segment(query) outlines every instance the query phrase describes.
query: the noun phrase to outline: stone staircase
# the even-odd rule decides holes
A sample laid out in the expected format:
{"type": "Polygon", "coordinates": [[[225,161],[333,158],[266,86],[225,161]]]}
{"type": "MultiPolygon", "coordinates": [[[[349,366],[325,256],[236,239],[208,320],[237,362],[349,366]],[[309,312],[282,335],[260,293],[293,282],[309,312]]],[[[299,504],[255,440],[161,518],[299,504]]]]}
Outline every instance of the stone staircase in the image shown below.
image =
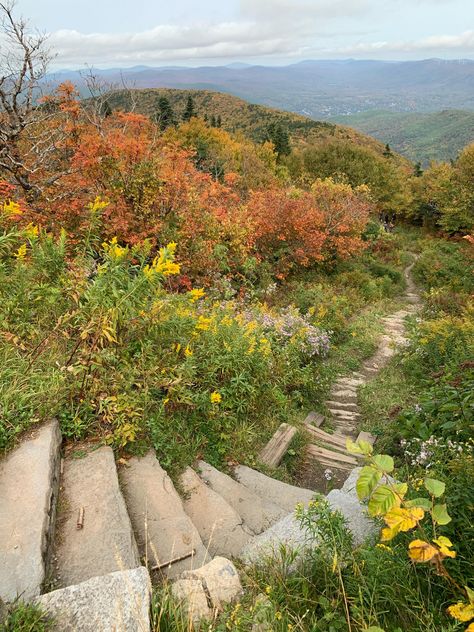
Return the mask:
{"type": "MultiPolygon", "coordinates": [[[[237,465],[231,475],[221,472],[202,460],[183,472],[177,489],[151,450],[144,457],[134,457],[117,467],[111,447],[103,446],[61,459],[61,438],[58,423],[53,421],[37,429],[0,463],[0,599],[11,603],[18,598],[39,603],[56,618],[56,630],[88,632],[149,631],[150,578],[173,580],[173,594],[185,605],[192,621],[210,615],[242,592],[238,574],[230,558],[252,563],[267,555],[278,555],[283,544],[305,551],[306,537],[293,513],[297,503],[305,505],[314,497],[317,484],[308,489],[284,483],[246,466],[237,465]]],[[[321,484],[330,469],[337,487],[326,496],[331,506],[343,512],[356,543],[362,541],[374,528],[355,494],[358,460],[346,451],[346,439],[359,437],[373,441],[368,433],[357,433],[361,415],[357,403],[357,389],[373,377],[404,342],[404,319],[417,309],[418,298],[408,272],[407,307],[384,319],[386,331],[376,352],[358,371],[337,380],[326,403],[329,417],[310,412],[303,425],[311,438],[306,457],[306,465],[321,484]],[[331,431],[320,428],[327,423],[331,431]]],[[[294,434],[294,428],[284,423],[261,453],[261,461],[277,467],[294,434]]]]}

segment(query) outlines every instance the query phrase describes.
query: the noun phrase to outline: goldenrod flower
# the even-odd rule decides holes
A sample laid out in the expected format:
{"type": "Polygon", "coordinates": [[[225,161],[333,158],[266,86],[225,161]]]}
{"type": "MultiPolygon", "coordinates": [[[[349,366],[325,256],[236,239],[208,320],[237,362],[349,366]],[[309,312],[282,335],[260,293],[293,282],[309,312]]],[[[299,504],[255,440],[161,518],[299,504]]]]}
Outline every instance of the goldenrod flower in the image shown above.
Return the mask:
{"type": "Polygon", "coordinates": [[[205,296],[205,291],[201,288],[195,288],[188,292],[189,297],[193,303],[202,298],[205,296]]]}
{"type": "Polygon", "coordinates": [[[19,204],[11,200],[7,201],[9,202],[4,202],[3,207],[3,213],[9,217],[17,216],[22,214],[22,211],[19,204]]]}
{"type": "Polygon", "coordinates": [[[39,234],[39,228],[31,223],[29,224],[28,224],[24,230],[24,232],[27,238],[31,240],[37,238],[39,234]]]}
{"type": "Polygon", "coordinates": [[[216,391],[213,391],[210,396],[210,400],[212,404],[217,404],[221,402],[222,401],[222,397],[221,394],[216,391]]]}
{"type": "Polygon", "coordinates": [[[26,244],[22,244],[18,249],[16,253],[14,253],[14,256],[19,260],[24,260],[27,252],[27,246],[26,244]]]}
{"type": "Polygon", "coordinates": [[[190,348],[188,344],[185,349],[184,353],[186,357],[189,357],[193,355],[193,351],[190,348]]]}

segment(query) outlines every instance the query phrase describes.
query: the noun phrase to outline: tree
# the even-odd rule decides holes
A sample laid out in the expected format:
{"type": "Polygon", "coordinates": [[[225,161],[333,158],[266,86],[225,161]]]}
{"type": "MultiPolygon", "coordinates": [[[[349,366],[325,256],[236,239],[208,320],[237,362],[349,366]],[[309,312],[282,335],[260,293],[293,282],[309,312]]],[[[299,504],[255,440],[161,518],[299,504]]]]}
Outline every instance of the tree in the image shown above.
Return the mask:
{"type": "Polygon", "coordinates": [[[216,122],[216,126],[217,128],[221,128],[222,126],[222,119],[220,113],[217,117],[216,122]]]}
{"type": "Polygon", "coordinates": [[[275,150],[279,159],[283,156],[289,155],[291,153],[291,149],[288,131],[279,123],[273,123],[268,126],[267,131],[266,140],[270,141],[274,144],[275,150]]]}
{"type": "Polygon", "coordinates": [[[175,123],[174,115],[172,107],[168,98],[164,96],[161,96],[158,102],[158,108],[157,121],[163,131],[164,130],[171,126],[173,126],[175,123]]]}
{"type": "Polygon", "coordinates": [[[383,153],[383,155],[387,158],[391,158],[393,155],[389,144],[387,143],[385,146],[383,153]]]}
{"type": "Polygon", "coordinates": [[[187,98],[187,102],[185,110],[183,114],[183,121],[187,122],[188,121],[195,116],[195,109],[193,97],[190,94],[187,98]]]}
{"type": "MultiPolygon", "coordinates": [[[[51,158],[55,152],[58,140],[45,123],[53,116],[49,109],[38,107],[36,101],[41,92],[41,83],[45,76],[50,59],[50,55],[44,35],[30,29],[28,23],[22,18],[18,18],[14,16],[15,2],[0,2],[0,167],[28,197],[34,197],[41,189],[40,184],[35,180],[35,176],[51,158]],[[21,145],[26,136],[29,140],[29,146],[34,148],[25,154],[21,145]]],[[[59,175],[55,174],[44,185],[52,184],[59,175]]]]}

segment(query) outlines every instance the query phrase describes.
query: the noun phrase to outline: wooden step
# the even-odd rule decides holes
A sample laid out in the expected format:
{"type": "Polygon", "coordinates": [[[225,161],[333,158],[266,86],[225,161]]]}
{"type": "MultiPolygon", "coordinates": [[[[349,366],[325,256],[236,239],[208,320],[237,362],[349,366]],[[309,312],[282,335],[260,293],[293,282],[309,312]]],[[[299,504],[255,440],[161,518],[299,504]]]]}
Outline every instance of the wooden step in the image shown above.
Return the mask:
{"type": "Polygon", "coordinates": [[[286,423],[282,423],[269,441],[260,453],[258,459],[264,464],[270,467],[277,467],[281,462],[288,449],[291,442],[297,431],[296,427],[290,425],[286,423]]]}
{"type": "Polygon", "coordinates": [[[311,433],[311,436],[319,441],[330,444],[336,449],[346,451],[346,438],[341,435],[336,435],[328,433],[318,428],[311,426],[307,426],[307,430],[311,433]]]}
{"type": "Polygon", "coordinates": [[[320,457],[328,461],[340,462],[355,466],[357,466],[358,462],[356,458],[351,455],[347,455],[312,444],[306,447],[308,454],[319,459],[320,457]]]}
{"type": "Polygon", "coordinates": [[[321,414],[314,411],[311,411],[307,416],[304,421],[304,424],[319,427],[324,423],[325,419],[325,417],[321,414]]]}

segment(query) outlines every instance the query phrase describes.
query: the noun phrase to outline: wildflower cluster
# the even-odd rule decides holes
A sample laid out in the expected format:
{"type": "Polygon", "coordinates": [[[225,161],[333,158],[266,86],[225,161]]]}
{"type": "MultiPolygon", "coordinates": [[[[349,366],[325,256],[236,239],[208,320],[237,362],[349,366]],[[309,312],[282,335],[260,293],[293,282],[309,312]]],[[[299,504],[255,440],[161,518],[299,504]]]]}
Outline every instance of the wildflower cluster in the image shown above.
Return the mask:
{"type": "Polygon", "coordinates": [[[244,312],[244,318],[248,320],[255,320],[262,328],[266,333],[270,334],[278,340],[282,342],[291,342],[303,353],[311,358],[316,357],[324,357],[328,354],[330,346],[330,333],[325,331],[310,323],[310,316],[301,314],[297,308],[290,306],[277,314],[263,308],[260,312],[244,312]]]}

